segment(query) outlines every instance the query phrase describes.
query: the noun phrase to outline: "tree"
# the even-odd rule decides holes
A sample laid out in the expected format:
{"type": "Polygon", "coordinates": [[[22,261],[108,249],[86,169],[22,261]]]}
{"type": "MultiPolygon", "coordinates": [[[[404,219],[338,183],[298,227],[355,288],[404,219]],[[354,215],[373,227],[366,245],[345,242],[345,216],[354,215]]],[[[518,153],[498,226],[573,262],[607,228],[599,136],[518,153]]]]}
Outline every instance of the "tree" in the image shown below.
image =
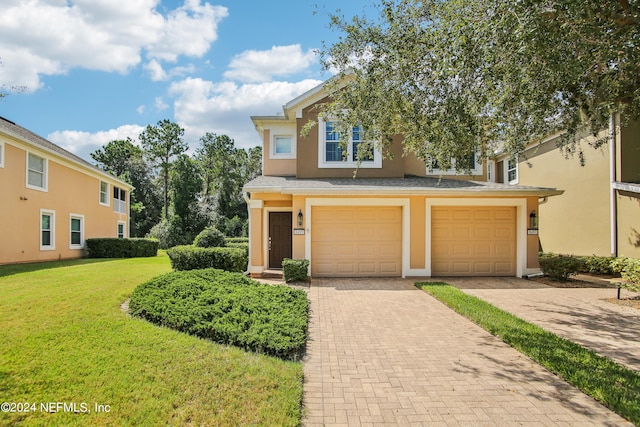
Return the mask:
{"type": "Polygon", "coordinates": [[[134,188],[131,194],[131,235],[137,237],[144,237],[160,219],[162,208],[161,198],[150,169],[145,159],[141,148],[133,144],[131,138],[124,140],[114,140],[89,155],[95,160],[97,166],[106,171],[131,184],[134,188]]]}
{"type": "Polygon", "coordinates": [[[169,175],[172,163],[175,157],[183,153],[187,150],[188,146],[182,139],[185,130],[178,125],[166,119],[165,119],[158,122],[156,127],[148,125],[139,137],[145,150],[146,154],[153,163],[160,168],[160,172],[162,183],[162,188],[164,199],[164,212],[165,218],[168,218],[169,212],[169,175]]]}
{"type": "Polygon", "coordinates": [[[176,223],[178,229],[180,229],[185,239],[185,243],[191,243],[195,237],[199,233],[206,227],[206,219],[200,212],[198,204],[198,199],[201,193],[203,186],[203,182],[200,165],[194,160],[184,154],[180,154],[177,158],[171,171],[170,184],[172,196],[173,216],[171,221],[176,223]]]}
{"type": "Polygon", "coordinates": [[[341,123],[361,123],[365,129],[365,138],[382,147],[388,147],[392,134],[404,134],[405,149],[425,160],[433,159],[441,166],[450,166],[451,158],[467,158],[470,153],[492,153],[499,148],[516,155],[522,152],[525,144],[562,131],[562,145],[572,151],[580,131],[588,130],[595,135],[607,125],[612,114],[619,113],[630,119],[640,118],[640,2],[633,0],[608,1],[586,0],[582,2],[522,0],[380,0],[380,16],[373,20],[356,17],[349,21],[338,15],[331,16],[331,26],[345,34],[339,41],[321,52],[325,67],[338,69],[341,74],[328,85],[333,101],[324,107],[324,114],[332,114],[341,123]]]}

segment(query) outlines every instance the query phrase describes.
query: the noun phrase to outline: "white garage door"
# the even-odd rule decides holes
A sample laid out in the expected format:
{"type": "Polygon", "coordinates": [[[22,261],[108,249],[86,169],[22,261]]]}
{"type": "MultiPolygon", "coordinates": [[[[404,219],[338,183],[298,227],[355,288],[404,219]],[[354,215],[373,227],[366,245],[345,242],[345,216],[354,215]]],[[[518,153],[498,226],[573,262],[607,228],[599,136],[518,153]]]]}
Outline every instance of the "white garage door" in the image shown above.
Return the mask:
{"type": "Polygon", "coordinates": [[[469,275],[488,276],[512,276],[516,274],[516,207],[469,207],[458,206],[454,207],[432,207],[431,243],[432,247],[432,276],[465,276],[469,275]]]}
{"type": "Polygon", "coordinates": [[[402,207],[368,207],[322,206],[312,208],[311,243],[311,275],[317,277],[402,276],[402,207]]]}

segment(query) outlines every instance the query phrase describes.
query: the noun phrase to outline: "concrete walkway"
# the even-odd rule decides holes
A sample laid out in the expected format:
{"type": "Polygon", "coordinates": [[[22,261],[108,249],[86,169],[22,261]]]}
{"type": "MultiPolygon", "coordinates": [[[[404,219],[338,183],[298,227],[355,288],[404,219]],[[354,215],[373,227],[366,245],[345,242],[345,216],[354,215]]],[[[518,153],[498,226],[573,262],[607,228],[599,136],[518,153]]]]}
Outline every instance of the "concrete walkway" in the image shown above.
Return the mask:
{"type": "Polygon", "coordinates": [[[590,398],[412,285],[414,280],[387,279],[314,279],[309,290],[311,314],[307,355],[305,361],[304,406],[306,426],[338,425],[361,426],[388,425],[567,425],[630,425],[625,421],[590,398]]]}

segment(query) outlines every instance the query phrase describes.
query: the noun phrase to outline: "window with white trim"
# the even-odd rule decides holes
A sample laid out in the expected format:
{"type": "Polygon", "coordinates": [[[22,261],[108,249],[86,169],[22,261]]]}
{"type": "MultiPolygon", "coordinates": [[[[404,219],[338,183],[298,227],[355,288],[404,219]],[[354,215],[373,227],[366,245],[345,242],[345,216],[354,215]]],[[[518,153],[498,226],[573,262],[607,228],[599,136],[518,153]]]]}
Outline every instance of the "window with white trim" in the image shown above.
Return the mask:
{"type": "Polygon", "coordinates": [[[352,168],[356,167],[365,168],[382,168],[382,152],[378,149],[372,148],[365,152],[362,152],[361,145],[365,142],[362,138],[364,131],[360,125],[353,126],[350,131],[346,149],[340,144],[341,135],[337,128],[336,122],[330,121],[325,121],[320,118],[319,123],[318,164],[318,168],[352,168]]]}
{"type": "Polygon", "coordinates": [[[49,250],[55,250],[55,211],[40,209],[40,251],[49,250]]]}
{"type": "Polygon", "coordinates": [[[431,170],[427,169],[427,174],[440,175],[482,175],[482,165],[477,161],[478,154],[475,152],[467,156],[458,158],[452,158],[451,163],[451,167],[447,169],[440,169],[436,159],[431,159],[431,170]],[[468,169],[469,173],[466,172],[468,169]]]}
{"type": "Polygon", "coordinates": [[[1,141],[0,144],[0,168],[3,168],[4,166],[4,157],[5,159],[4,150],[5,143],[4,145],[1,141]]]}
{"type": "Polygon", "coordinates": [[[70,249],[80,249],[84,248],[84,216],[82,215],[70,214],[70,249]]]}
{"type": "Polygon", "coordinates": [[[120,238],[124,238],[126,237],[125,232],[126,234],[126,225],[124,222],[118,221],[117,226],[117,237],[120,238]]]}
{"type": "Polygon", "coordinates": [[[274,135],[271,144],[271,149],[270,158],[277,159],[295,159],[295,141],[293,135],[274,135]]]}
{"type": "Polygon", "coordinates": [[[109,206],[109,185],[107,182],[101,181],[100,180],[99,198],[99,202],[100,204],[105,206],[109,206]]]}
{"type": "Polygon", "coordinates": [[[518,163],[516,158],[510,158],[506,164],[506,173],[509,184],[517,184],[518,182],[518,163]]]}
{"type": "Polygon", "coordinates": [[[114,211],[120,213],[127,213],[126,194],[126,190],[114,186],[114,198],[113,196],[114,202],[114,211]]]}
{"type": "Polygon", "coordinates": [[[47,159],[29,152],[27,154],[27,181],[26,186],[29,188],[47,192],[47,159]]]}

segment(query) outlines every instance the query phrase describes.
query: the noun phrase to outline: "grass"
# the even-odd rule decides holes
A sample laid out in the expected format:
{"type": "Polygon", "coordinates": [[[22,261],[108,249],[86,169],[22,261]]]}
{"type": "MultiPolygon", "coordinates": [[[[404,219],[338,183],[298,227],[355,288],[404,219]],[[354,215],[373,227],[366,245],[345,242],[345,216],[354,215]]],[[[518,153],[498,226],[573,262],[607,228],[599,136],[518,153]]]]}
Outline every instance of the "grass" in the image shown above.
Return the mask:
{"type": "Polygon", "coordinates": [[[0,267],[0,402],[36,403],[36,411],[27,413],[0,413],[0,425],[272,425],[299,425],[301,416],[302,380],[302,364],[247,352],[190,336],[124,314],[119,307],[138,284],[170,270],[168,257],[163,252],[159,257],[110,260],[81,260],[0,267]],[[82,411],[84,402],[89,413],[58,412],[52,413],[40,411],[40,402],[58,402],[73,403],[82,411]],[[96,413],[94,404],[103,405],[109,412],[96,413]]]}
{"type": "Polygon", "coordinates": [[[416,283],[416,286],[427,292],[453,309],[529,357],[566,381],[597,400],[621,416],[640,426],[640,374],[628,369],[573,342],[566,340],[535,325],[529,323],[473,296],[468,295],[454,287],[442,282],[416,283]]]}

